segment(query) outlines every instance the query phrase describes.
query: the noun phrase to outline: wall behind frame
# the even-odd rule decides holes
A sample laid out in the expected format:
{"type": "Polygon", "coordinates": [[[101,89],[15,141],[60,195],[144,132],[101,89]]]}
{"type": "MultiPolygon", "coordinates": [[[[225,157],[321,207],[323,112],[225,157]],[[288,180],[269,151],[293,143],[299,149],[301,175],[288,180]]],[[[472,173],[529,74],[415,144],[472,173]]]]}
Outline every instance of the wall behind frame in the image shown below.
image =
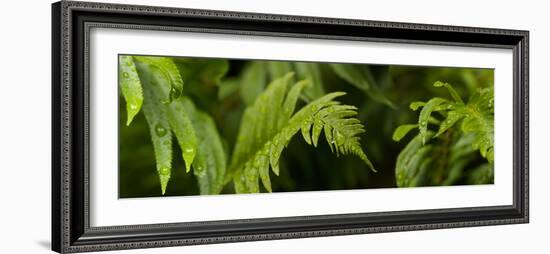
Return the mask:
{"type": "MultiPolygon", "coordinates": [[[[467,0],[444,3],[433,0],[341,1],[289,0],[267,1],[225,0],[190,0],[186,1],[150,0],[119,0],[110,2],[138,3],[224,10],[378,20],[519,29],[530,30],[530,52],[531,68],[530,72],[531,102],[530,106],[531,166],[531,224],[362,235],[241,243],[113,252],[109,253],[232,253],[290,253],[299,252],[332,253],[344,251],[361,252],[373,251],[378,253],[389,252],[455,253],[544,250],[545,230],[550,224],[550,205],[545,194],[550,193],[550,185],[546,183],[550,177],[549,167],[545,160],[550,135],[547,131],[550,121],[546,116],[550,101],[546,97],[550,92],[547,75],[548,62],[546,57],[550,56],[550,34],[544,24],[548,19],[544,1],[477,1],[467,0]]],[[[0,193],[3,203],[0,218],[0,233],[5,239],[0,246],[0,253],[49,253],[50,223],[50,0],[7,1],[2,7],[1,23],[2,39],[0,69],[2,89],[0,100],[1,123],[0,162],[1,175],[0,193]]]]}

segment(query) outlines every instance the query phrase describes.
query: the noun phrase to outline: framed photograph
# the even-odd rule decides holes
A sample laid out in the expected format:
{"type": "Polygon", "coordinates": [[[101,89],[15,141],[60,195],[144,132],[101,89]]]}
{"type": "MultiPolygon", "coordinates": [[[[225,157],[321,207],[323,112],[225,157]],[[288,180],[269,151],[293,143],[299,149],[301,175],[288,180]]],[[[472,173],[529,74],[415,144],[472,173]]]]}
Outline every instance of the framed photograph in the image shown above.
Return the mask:
{"type": "Polygon", "coordinates": [[[60,1],[52,5],[52,39],[52,250],[64,253],[231,242],[522,223],[528,223],[528,148],[528,31],[233,12],[87,2],[60,1]]]}

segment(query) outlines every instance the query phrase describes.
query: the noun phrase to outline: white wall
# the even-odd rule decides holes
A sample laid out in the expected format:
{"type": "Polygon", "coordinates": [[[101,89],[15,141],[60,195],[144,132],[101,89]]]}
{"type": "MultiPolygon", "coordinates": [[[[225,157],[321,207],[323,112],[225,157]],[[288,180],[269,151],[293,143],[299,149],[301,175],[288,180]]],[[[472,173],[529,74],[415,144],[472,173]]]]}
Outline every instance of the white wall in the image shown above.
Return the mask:
{"type": "MultiPolygon", "coordinates": [[[[544,22],[550,21],[544,1],[437,1],[433,0],[399,1],[386,0],[366,1],[340,0],[336,1],[294,0],[253,1],[239,0],[193,0],[189,1],[179,1],[179,5],[196,8],[336,17],[503,28],[526,29],[531,31],[531,105],[531,223],[526,225],[515,225],[348,236],[255,242],[127,251],[121,253],[277,253],[305,251],[319,253],[330,253],[346,251],[359,252],[455,253],[504,252],[518,251],[541,252],[548,251],[548,244],[542,241],[548,239],[547,228],[550,224],[550,204],[546,195],[550,192],[550,171],[544,160],[548,149],[544,143],[550,142],[548,128],[548,116],[550,84],[547,74],[549,66],[547,59],[550,55],[550,35],[544,22]]],[[[0,224],[0,253],[47,253],[49,248],[50,226],[50,1],[4,1],[1,9],[0,100],[0,191],[1,195],[0,224]]],[[[150,4],[170,1],[141,1],[150,4]]]]}

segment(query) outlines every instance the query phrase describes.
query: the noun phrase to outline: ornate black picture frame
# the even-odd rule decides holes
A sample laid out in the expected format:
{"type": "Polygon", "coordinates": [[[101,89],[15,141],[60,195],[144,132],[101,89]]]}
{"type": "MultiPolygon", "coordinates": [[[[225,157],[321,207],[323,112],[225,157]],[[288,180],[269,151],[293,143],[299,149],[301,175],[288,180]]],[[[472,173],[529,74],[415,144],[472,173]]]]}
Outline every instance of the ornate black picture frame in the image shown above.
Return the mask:
{"type": "Polygon", "coordinates": [[[522,223],[527,223],[529,219],[529,196],[528,171],[529,163],[528,74],[529,70],[528,31],[355,20],[186,9],[97,3],[62,1],[53,4],[52,9],[52,250],[63,253],[201,244],[355,234],[522,223]],[[89,137],[88,65],[89,43],[87,35],[91,27],[97,27],[173,31],[184,31],[289,37],[402,43],[413,44],[513,49],[513,205],[444,209],[309,216],[257,219],[250,219],[104,227],[91,227],[89,223],[90,211],[89,175],[89,137]]]}

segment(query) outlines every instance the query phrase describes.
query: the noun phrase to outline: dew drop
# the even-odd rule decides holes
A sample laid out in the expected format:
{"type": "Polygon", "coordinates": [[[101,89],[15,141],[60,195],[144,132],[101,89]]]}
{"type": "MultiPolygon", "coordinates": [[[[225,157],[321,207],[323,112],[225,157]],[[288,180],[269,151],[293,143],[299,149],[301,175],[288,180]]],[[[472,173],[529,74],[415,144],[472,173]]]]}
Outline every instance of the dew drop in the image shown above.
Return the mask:
{"type": "Polygon", "coordinates": [[[167,132],[165,128],[160,124],[157,124],[155,128],[155,131],[158,136],[161,137],[165,136],[167,132]]]}
{"type": "Polygon", "coordinates": [[[170,168],[166,167],[163,167],[159,169],[159,174],[163,176],[168,176],[170,173],[170,168]]]}
{"type": "Polygon", "coordinates": [[[193,153],[194,151],[194,149],[190,147],[186,148],[184,150],[185,153],[193,153]]]}
{"type": "Polygon", "coordinates": [[[129,78],[130,75],[128,74],[130,73],[124,72],[123,71],[122,76],[125,78],[129,78]]]}
{"type": "Polygon", "coordinates": [[[427,122],[426,121],[422,121],[421,124],[421,126],[426,126],[427,122]]]}
{"type": "Polygon", "coordinates": [[[135,104],[130,104],[130,109],[132,110],[136,110],[137,109],[137,105],[135,104]]]}

